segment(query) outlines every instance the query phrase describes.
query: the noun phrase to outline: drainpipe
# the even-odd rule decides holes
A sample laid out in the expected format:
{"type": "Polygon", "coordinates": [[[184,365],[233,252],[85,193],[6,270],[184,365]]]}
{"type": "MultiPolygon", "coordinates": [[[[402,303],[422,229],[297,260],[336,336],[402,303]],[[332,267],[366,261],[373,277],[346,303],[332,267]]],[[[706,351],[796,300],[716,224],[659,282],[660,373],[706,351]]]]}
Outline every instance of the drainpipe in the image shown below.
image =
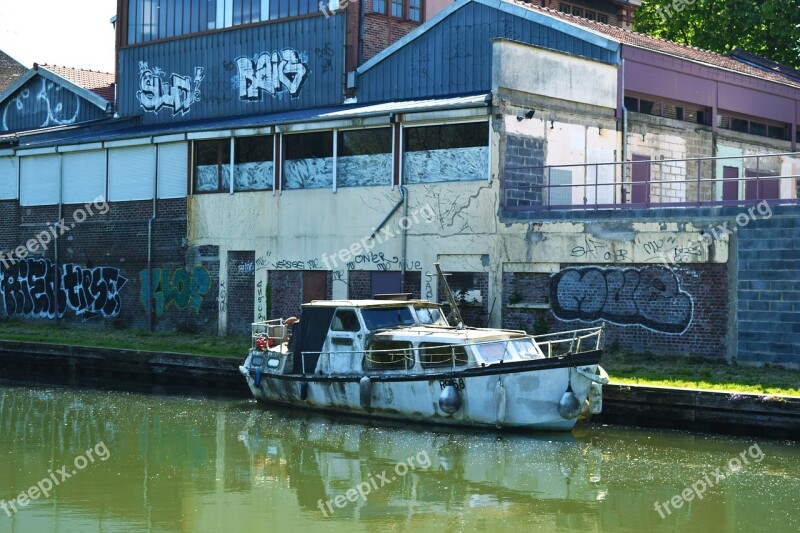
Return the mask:
{"type": "MultiPolygon", "coordinates": [[[[57,236],[54,240],[54,284],[55,306],[55,320],[56,324],[59,324],[60,317],[59,316],[59,303],[60,283],[58,253],[58,240],[57,236]]],[[[63,154],[59,153],[59,193],[57,223],[60,223],[63,216],[63,154]]],[[[66,308],[66,299],[65,301],[65,310],[66,308]]]]}
{"type": "Polygon", "coordinates": [[[622,114],[622,147],[621,145],[622,154],[622,188],[624,184],[626,175],[626,166],[624,162],[627,161],[627,141],[628,119],[628,112],[625,103],[625,59],[622,57],[621,64],[622,76],[621,85],[622,99],[621,97],[622,106],[621,104],[622,114]]]}
{"type": "Polygon", "coordinates": [[[403,203],[403,223],[401,227],[402,233],[401,256],[401,293],[405,291],[406,256],[407,252],[407,227],[408,205],[408,195],[406,185],[402,185],[399,187],[403,203]]]}
{"type": "MultiPolygon", "coordinates": [[[[153,332],[153,290],[152,267],[152,235],[153,224],[156,219],[157,207],[157,192],[158,170],[158,161],[159,149],[158,144],[155,144],[154,184],[153,189],[152,208],[152,212],[151,216],[148,220],[147,266],[148,286],[148,331],[153,332]]],[[[154,139],[151,136],[151,144],[154,139]]]]}
{"type": "MultiPolygon", "coordinates": [[[[361,65],[363,61],[363,35],[365,12],[365,3],[358,2],[359,10],[358,35],[358,63],[357,67],[361,65]]],[[[391,5],[387,3],[387,9],[391,9],[391,5]]]]}

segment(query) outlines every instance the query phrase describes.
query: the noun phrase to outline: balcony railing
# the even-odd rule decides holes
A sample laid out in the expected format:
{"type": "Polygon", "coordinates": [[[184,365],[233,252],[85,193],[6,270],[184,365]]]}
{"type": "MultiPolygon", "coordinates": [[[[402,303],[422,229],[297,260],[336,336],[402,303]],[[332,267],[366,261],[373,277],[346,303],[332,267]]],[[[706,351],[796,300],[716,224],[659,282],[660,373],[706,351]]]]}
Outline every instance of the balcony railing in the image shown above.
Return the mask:
{"type": "Polygon", "coordinates": [[[800,174],[800,152],[679,159],[636,160],[620,162],[522,167],[505,166],[503,175],[502,196],[504,211],[516,211],[657,208],[754,205],[766,199],[771,205],[798,204],[798,178],[800,174]]]}

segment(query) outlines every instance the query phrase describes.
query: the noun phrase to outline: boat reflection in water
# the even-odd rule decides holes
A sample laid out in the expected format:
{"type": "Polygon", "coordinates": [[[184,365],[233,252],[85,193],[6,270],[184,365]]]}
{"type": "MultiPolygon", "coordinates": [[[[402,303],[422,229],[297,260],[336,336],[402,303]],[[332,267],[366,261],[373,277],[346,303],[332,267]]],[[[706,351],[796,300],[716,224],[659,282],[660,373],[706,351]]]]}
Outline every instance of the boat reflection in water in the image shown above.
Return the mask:
{"type": "Polygon", "coordinates": [[[507,514],[518,506],[521,514],[530,513],[533,501],[543,510],[549,500],[555,508],[567,500],[573,506],[602,500],[607,494],[602,482],[602,455],[600,449],[569,434],[526,434],[456,431],[436,432],[429,428],[373,427],[357,421],[351,422],[298,413],[271,412],[269,417],[252,412],[239,438],[251,458],[251,479],[256,484],[289,486],[295,490],[301,508],[331,519],[409,518],[414,515],[443,515],[455,509],[477,509],[484,520],[496,513],[507,514]]]}

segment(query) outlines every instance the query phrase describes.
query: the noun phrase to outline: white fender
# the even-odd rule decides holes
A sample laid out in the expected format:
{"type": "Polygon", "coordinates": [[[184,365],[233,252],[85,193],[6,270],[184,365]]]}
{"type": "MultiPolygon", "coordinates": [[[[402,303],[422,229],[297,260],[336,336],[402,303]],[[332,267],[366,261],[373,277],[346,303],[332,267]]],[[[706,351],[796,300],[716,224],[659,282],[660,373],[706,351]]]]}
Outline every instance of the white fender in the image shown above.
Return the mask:
{"type": "Polygon", "coordinates": [[[499,378],[494,390],[495,408],[495,418],[496,420],[495,424],[499,429],[505,422],[507,403],[506,391],[501,379],[499,378]]]}
{"type": "Polygon", "coordinates": [[[609,381],[609,377],[606,371],[602,367],[598,365],[597,370],[599,374],[592,373],[590,367],[579,367],[575,369],[580,375],[593,382],[602,385],[606,385],[609,381]]]}

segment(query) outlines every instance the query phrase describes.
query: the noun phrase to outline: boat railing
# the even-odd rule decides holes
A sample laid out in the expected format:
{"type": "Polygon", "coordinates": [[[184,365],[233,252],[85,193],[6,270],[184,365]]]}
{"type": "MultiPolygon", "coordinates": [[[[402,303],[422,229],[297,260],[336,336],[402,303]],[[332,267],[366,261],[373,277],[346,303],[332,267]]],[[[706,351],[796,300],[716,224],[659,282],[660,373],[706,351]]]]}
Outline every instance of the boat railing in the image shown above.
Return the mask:
{"type": "Polygon", "coordinates": [[[580,329],[533,336],[534,340],[543,352],[547,358],[603,349],[604,325],[597,327],[580,329]]]}
{"type": "Polygon", "coordinates": [[[288,328],[283,318],[251,323],[251,349],[259,348],[258,343],[260,338],[270,346],[279,345],[288,339],[288,328]]]}
{"type": "MultiPolygon", "coordinates": [[[[492,344],[505,343],[502,359],[510,353],[508,344],[528,339],[533,340],[545,358],[557,357],[602,349],[604,326],[600,326],[541,335],[528,335],[499,340],[495,339],[466,343],[445,344],[441,347],[450,347],[449,357],[439,357],[445,354],[438,353],[435,361],[423,362],[422,357],[418,358],[423,369],[451,367],[453,371],[466,364],[464,350],[468,347],[479,347],[492,344]]],[[[345,350],[310,352],[303,352],[301,364],[304,375],[306,371],[306,356],[314,356],[318,361],[326,357],[329,368],[331,365],[331,357],[349,356],[354,359],[363,359],[373,366],[371,370],[408,370],[414,367],[416,363],[414,351],[425,351],[426,347],[407,347],[376,350],[345,350]]]]}

